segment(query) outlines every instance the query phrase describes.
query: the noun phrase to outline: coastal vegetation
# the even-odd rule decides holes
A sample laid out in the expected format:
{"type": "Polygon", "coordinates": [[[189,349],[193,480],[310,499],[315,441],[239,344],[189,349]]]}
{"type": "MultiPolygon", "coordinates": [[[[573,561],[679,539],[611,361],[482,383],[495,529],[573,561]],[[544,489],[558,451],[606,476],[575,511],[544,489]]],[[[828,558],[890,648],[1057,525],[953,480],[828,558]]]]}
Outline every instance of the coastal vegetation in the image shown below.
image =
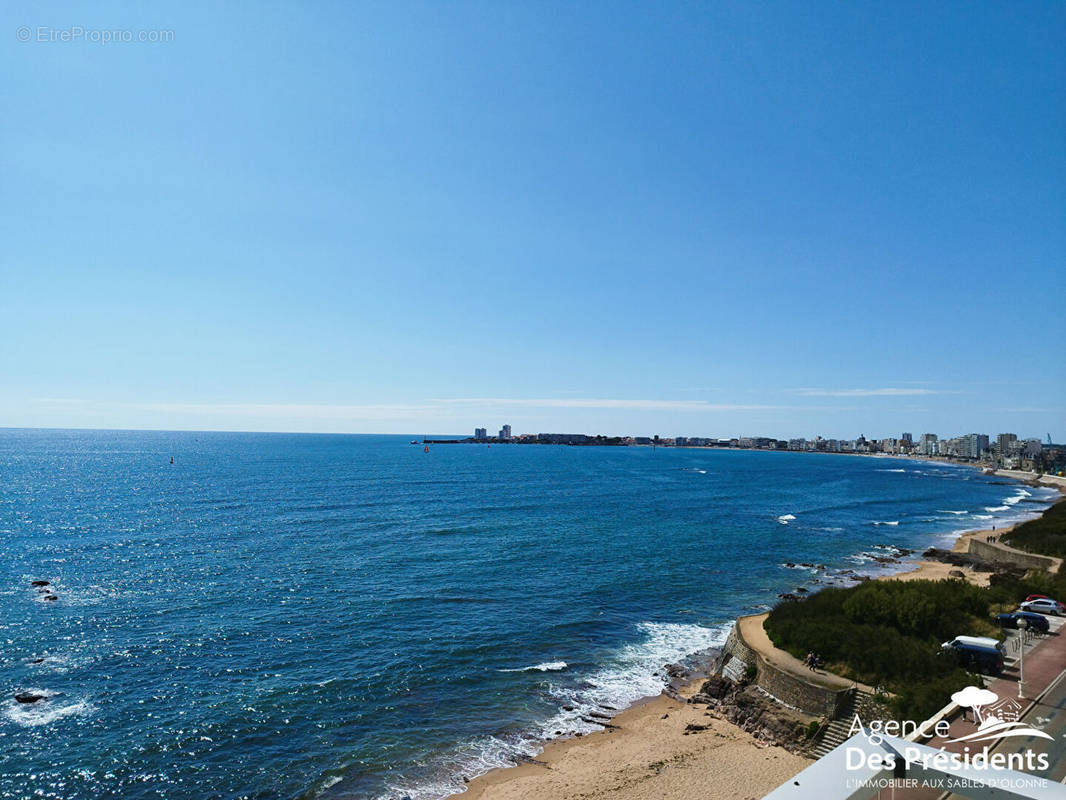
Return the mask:
{"type": "Polygon", "coordinates": [[[995,635],[996,631],[990,620],[990,592],[962,581],[921,580],[906,582],[870,581],[848,588],[829,588],[804,598],[779,604],[770,614],[764,627],[775,645],[801,659],[813,651],[825,660],[827,669],[848,678],[871,685],[891,694],[890,709],[901,719],[924,719],[943,706],[949,694],[974,682],[974,677],[939,649],[942,642],[960,634],[995,635]]]}
{"type": "Polygon", "coordinates": [[[1062,558],[1066,558],[1066,501],[1059,501],[1048,509],[1042,516],[1019,525],[1002,536],[1001,541],[1013,547],[1030,552],[1062,558]]]}
{"type": "MultiPolygon", "coordinates": [[[[992,619],[995,613],[1015,610],[1021,600],[1032,593],[1066,598],[1066,562],[1055,573],[1033,570],[1023,575],[1011,570],[991,574],[989,587],[977,587],[962,580],[868,581],[849,588],[831,588],[780,604],[771,611],[764,627],[775,645],[801,659],[811,652],[817,653],[833,673],[877,687],[898,719],[923,720],[938,710],[953,691],[975,682],[978,678],[960,667],[952,655],[941,650],[941,643],[960,635],[1001,636],[992,619]]],[[[1066,501],[1059,501],[1041,517],[1022,524],[1003,538],[1013,546],[1044,555],[1066,557],[1066,501]]]]}

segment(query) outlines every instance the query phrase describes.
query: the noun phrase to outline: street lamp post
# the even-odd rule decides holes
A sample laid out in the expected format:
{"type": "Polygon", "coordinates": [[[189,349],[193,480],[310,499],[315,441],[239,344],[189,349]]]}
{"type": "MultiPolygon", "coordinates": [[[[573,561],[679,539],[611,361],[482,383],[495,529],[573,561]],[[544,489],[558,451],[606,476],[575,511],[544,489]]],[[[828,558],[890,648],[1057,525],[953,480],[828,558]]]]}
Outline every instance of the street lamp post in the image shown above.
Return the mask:
{"type": "Polygon", "coordinates": [[[1019,631],[1019,669],[1018,696],[1019,700],[1024,698],[1023,690],[1024,680],[1024,659],[1025,637],[1028,627],[1028,621],[1024,619],[1019,619],[1017,623],[1019,631]]]}

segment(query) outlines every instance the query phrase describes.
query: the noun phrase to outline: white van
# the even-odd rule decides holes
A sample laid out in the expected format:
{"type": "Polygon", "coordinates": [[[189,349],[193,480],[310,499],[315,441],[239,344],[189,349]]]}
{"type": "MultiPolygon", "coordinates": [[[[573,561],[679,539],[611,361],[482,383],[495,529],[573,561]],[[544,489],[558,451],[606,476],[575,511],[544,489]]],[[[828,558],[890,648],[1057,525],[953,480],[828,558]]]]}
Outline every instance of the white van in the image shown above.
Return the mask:
{"type": "Polygon", "coordinates": [[[950,641],[942,643],[942,649],[951,649],[958,645],[967,645],[980,647],[993,648],[1005,653],[1003,643],[995,639],[988,637],[982,637],[961,635],[950,641]]]}

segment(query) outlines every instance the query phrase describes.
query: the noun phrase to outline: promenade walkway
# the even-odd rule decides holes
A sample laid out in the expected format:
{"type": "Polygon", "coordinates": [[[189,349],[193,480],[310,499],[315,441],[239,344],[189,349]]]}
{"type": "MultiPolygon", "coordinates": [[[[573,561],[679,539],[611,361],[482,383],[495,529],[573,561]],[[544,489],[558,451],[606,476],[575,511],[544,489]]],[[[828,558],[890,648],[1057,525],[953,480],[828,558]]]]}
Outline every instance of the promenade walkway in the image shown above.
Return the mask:
{"type": "Polygon", "coordinates": [[[747,645],[773,666],[792,675],[801,681],[835,691],[856,687],[863,691],[873,693],[874,689],[864,684],[844,678],[823,669],[811,670],[800,660],[773,645],[766,632],[764,626],[768,613],[742,617],[737,620],[742,638],[747,645]]]}

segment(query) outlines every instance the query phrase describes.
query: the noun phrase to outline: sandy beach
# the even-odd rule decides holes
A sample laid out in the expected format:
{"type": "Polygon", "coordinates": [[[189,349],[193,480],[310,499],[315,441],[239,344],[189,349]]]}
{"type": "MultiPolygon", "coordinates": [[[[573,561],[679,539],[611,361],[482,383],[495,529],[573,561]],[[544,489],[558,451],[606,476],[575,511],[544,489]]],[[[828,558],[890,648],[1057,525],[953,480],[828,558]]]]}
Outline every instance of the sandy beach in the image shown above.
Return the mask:
{"type": "MultiPolygon", "coordinates": [[[[790,753],[778,746],[767,746],[734,725],[707,712],[703,706],[687,705],[664,695],[625,710],[611,721],[616,729],[549,743],[537,761],[508,769],[497,770],[471,781],[465,797],[489,800],[587,800],[606,797],[615,800],[644,800],[704,798],[711,800],[760,797],[805,767],[811,760],[790,753]],[[685,734],[688,725],[708,726],[705,730],[685,734]]],[[[681,695],[694,692],[695,685],[688,686],[681,695]]]]}
{"type": "MultiPolygon", "coordinates": [[[[979,572],[969,567],[957,566],[928,559],[904,562],[911,568],[905,571],[890,575],[878,576],[878,580],[939,580],[951,578],[950,572],[962,572],[968,582],[981,586],[988,586],[991,572],[979,572]]],[[[1013,529],[1013,526],[994,530],[982,530],[968,532],[960,535],[952,547],[952,551],[958,553],[967,553],[970,540],[974,538],[997,537],[1013,529]]]]}
{"type": "MultiPolygon", "coordinates": [[[[611,721],[615,728],[573,739],[551,741],[535,761],[511,768],[495,770],[471,781],[464,797],[479,800],[689,800],[695,796],[709,800],[762,797],[811,763],[811,759],[792,754],[780,746],[767,746],[728,721],[706,711],[702,705],[687,705],[663,695],[623,711],[611,721]],[[707,725],[707,729],[685,735],[687,725],[707,725]]],[[[977,585],[988,585],[989,573],[929,560],[903,562],[912,568],[896,574],[880,576],[879,580],[948,579],[952,571],[961,571],[967,580],[977,585]]],[[[959,536],[952,549],[965,554],[970,538],[1003,535],[1009,528],[968,532],[959,536]]],[[[682,697],[694,694],[701,678],[681,690],[682,697]]]]}

